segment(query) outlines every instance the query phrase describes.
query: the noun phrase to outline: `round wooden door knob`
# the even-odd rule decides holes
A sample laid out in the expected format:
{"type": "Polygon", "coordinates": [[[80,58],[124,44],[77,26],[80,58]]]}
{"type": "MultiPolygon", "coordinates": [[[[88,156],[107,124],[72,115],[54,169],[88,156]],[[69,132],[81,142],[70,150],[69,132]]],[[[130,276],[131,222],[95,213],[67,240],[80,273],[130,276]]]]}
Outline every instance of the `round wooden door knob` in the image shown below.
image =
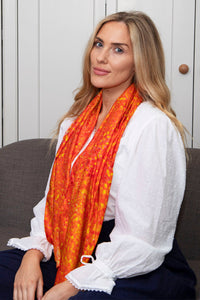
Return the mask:
{"type": "Polygon", "coordinates": [[[184,74],[188,73],[189,69],[188,65],[184,64],[181,64],[179,67],[179,72],[182,74],[184,74]]]}

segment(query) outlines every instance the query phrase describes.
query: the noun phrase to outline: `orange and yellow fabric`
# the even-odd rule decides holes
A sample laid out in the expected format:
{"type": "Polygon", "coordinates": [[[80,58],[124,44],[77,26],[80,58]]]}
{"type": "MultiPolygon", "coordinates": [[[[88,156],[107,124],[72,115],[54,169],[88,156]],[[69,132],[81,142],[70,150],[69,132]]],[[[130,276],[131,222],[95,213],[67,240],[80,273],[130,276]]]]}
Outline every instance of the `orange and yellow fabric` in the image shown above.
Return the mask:
{"type": "Polygon", "coordinates": [[[95,97],[81,114],[72,124],[65,135],[56,156],[52,171],[49,191],[47,196],[45,212],[45,230],[48,241],[54,246],[54,254],[58,270],[55,283],[59,283],[65,280],[65,275],[81,265],[80,259],[82,255],[91,255],[96,245],[101,229],[108,200],[113,173],[113,168],[116,155],[122,135],[130,119],[138,106],[142,101],[133,83],[115,102],[91,141],[79,156],[81,150],[91,135],[95,128],[102,105],[102,91],[95,97]]]}

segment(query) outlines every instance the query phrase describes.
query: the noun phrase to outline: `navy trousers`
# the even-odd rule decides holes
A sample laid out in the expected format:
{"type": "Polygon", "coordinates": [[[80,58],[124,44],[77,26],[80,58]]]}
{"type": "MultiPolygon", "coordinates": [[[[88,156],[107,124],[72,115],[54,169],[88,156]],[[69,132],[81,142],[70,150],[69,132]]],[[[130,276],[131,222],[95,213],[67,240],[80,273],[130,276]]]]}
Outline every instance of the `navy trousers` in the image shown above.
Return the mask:
{"type": "MultiPolygon", "coordinates": [[[[77,295],[70,298],[70,300],[118,300],[147,299],[165,299],[169,300],[178,299],[182,300],[195,299],[195,289],[196,279],[193,272],[189,267],[184,257],[180,251],[176,242],[174,240],[172,251],[168,254],[167,254],[163,263],[159,268],[147,274],[130,278],[117,279],[116,284],[111,295],[103,292],[87,291],[80,291],[77,295]]],[[[13,300],[13,284],[15,275],[20,265],[22,259],[25,252],[18,249],[10,249],[12,250],[0,251],[0,300],[13,300]]],[[[41,262],[41,269],[43,274],[44,286],[44,293],[53,286],[56,274],[56,266],[53,254],[51,258],[48,262],[41,262]]],[[[109,241],[109,234],[114,226],[114,222],[110,221],[108,222],[104,222],[98,243],[105,241],[109,241]]]]}

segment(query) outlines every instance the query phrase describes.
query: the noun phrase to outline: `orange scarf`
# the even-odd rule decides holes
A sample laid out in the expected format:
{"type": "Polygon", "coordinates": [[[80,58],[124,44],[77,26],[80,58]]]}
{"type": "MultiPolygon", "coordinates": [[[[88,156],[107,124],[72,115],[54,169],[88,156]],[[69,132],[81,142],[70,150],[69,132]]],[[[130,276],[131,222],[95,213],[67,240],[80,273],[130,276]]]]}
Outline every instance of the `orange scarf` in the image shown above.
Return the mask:
{"type": "Polygon", "coordinates": [[[73,123],[67,131],[56,155],[51,177],[49,190],[46,203],[45,216],[45,228],[47,239],[54,247],[54,254],[58,270],[55,283],[59,283],[65,280],[65,275],[72,270],[80,266],[80,259],[82,255],[91,255],[97,242],[101,229],[108,200],[113,173],[113,167],[120,140],[129,121],[138,106],[142,101],[137,92],[133,84],[115,101],[110,111],[95,134],[92,140],[83,152],[77,158],[73,166],[72,163],[83,147],[95,128],[102,104],[102,91],[94,98],[82,113],[73,123]]]}

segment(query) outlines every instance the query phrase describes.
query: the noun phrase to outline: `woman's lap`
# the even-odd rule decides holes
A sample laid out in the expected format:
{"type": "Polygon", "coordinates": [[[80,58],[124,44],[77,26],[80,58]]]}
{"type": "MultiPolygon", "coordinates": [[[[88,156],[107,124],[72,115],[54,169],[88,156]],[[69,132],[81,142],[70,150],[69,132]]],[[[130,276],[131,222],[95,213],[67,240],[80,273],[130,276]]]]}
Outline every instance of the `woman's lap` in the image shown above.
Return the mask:
{"type": "Polygon", "coordinates": [[[13,284],[15,276],[15,275],[20,265],[24,252],[20,251],[17,249],[13,249],[11,250],[1,251],[0,254],[0,299],[5,300],[9,299],[8,300],[12,299],[13,291],[13,284]]]}
{"type": "MultiPolygon", "coordinates": [[[[167,255],[163,264],[156,270],[147,274],[130,278],[116,280],[116,284],[111,295],[103,292],[88,291],[80,292],[75,296],[70,298],[70,300],[110,300],[155,299],[195,299],[194,287],[195,279],[192,272],[189,268],[175,241],[172,251],[167,255]]],[[[25,252],[17,249],[8,250],[0,252],[0,300],[12,300],[14,277],[21,263],[21,261],[25,252]]],[[[47,262],[42,262],[41,266],[44,282],[44,293],[53,286],[56,274],[56,265],[53,257],[47,262]]]]}
{"type": "MultiPolygon", "coordinates": [[[[13,286],[15,275],[21,263],[21,261],[25,253],[26,252],[18,249],[10,249],[12,250],[8,250],[2,251],[0,253],[0,300],[12,300],[13,298],[13,286]]],[[[56,265],[53,257],[47,262],[41,262],[41,268],[43,275],[44,285],[43,290],[44,288],[44,293],[50,288],[53,286],[56,274],[56,265]]]]}

